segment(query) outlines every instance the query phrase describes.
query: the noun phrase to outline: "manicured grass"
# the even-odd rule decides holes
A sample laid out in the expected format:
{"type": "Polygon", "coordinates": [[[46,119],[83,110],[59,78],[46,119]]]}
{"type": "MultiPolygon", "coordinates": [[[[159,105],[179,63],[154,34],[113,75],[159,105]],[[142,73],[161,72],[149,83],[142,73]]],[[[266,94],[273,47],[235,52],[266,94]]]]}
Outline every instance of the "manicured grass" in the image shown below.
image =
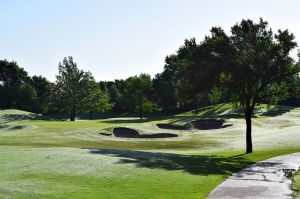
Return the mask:
{"type": "Polygon", "coordinates": [[[34,116],[29,113],[12,110],[0,111],[0,198],[205,198],[212,189],[233,173],[257,161],[284,154],[300,151],[300,137],[297,133],[300,128],[300,109],[289,109],[284,111],[281,116],[274,117],[266,116],[255,118],[253,122],[253,136],[255,153],[247,155],[243,154],[245,138],[244,131],[244,119],[227,119],[224,113],[231,106],[224,104],[210,107],[201,111],[198,115],[194,116],[190,113],[185,113],[171,117],[154,118],[150,121],[141,121],[130,118],[72,122],[62,121],[28,120],[34,116]],[[146,133],[161,132],[171,132],[156,128],[155,123],[176,123],[180,124],[202,117],[208,117],[208,115],[226,118],[226,122],[235,124],[231,127],[222,129],[206,131],[171,131],[180,135],[178,138],[141,140],[117,138],[99,135],[99,132],[109,129],[114,126],[126,126],[136,128],[146,133]]]}
{"type": "Polygon", "coordinates": [[[93,149],[57,148],[33,148],[11,147],[1,147],[0,160],[1,161],[0,168],[0,197],[23,198],[205,198],[211,190],[225,178],[233,172],[235,172],[256,161],[291,152],[298,150],[294,149],[281,151],[260,151],[250,155],[243,155],[239,156],[240,152],[230,152],[222,154],[194,155],[179,155],[167,153],[134,151],[93,149]]]}
{"type": "Polygon", "coordinates": [[[292,179],[292,184],[293,198],[300,198],[300,171],[298,171],[294,173],[292,179]]]}

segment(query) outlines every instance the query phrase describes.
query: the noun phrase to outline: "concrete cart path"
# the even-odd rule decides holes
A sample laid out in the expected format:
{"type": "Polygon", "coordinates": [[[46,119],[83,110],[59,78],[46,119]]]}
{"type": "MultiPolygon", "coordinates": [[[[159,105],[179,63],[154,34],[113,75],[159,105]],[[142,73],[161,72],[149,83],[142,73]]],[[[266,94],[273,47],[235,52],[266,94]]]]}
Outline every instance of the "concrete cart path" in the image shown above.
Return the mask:
{"type": "Polygon", "coordinates": [[[282,169],[294,169],[298,170],[300,163],[300,153],[295,153],[276,157],[259,162],[248,167],[239,172],[234,174],[218,186],[212,191],[208,197],[210,199],[218,199],[216,198],[228,199],[239,198],[249,199],[260,198],[258,199],[267,198],[276,198],[281,199],[288,198],[292,198],[291,183],[291,179],[283,177],[282,169]]]}

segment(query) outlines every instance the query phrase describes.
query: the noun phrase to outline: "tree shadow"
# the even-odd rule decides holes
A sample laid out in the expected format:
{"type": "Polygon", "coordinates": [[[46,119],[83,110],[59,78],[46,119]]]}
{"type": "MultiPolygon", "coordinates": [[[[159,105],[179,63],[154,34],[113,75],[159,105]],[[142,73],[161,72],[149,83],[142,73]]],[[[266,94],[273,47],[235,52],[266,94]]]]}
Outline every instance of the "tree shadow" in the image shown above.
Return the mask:
{"type": "Polygon", "coordinates": [[[175,170],[187,172],[191,174],[200,175],[209,175],[213,174],[218,175],[227,175],[240,170],[246,166],[255,162],[253,162],[246,159],[242,156],[225,157],[219,156],[193,155],[182,155],[166,153],[127,150],[105,149],[90,149],[90,154],[96,154],[109,156],[114,157],[120,157],[118,164],[135,164],[135,166],[140,168],[161,169],[172,171],[175,170]]]}
{"type": "Polygon", "coordinates": [[[285,113],[289,112],[294,109],[295,109],[295,107],[287,106],[282,106],[279,105],[275,106],[267,110],[268,111],[262,114],[264,116],[269,116],[273,117],[283,115],[285,113]]]}

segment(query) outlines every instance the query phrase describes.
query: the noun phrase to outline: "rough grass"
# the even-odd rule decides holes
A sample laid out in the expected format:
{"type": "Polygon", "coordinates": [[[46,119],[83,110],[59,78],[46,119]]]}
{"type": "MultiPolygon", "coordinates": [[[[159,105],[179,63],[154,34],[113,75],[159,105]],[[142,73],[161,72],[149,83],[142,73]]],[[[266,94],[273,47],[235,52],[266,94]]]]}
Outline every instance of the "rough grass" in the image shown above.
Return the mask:
{"type": "Polygon", "coordinates": [[[190,112],[168,117],[159,117],[141,121],[133,118],[118,118],[101,120],[69,122],[65,121],[48,121],[41,117],[30,113],[13,110],[0,111],[0,146],[0,198],[205,198],[211,190],[231,174],[254,162],[275,156],[298,151],[300,147],[300,117],[300,110],[287,107],[274,109],[270,117],[264,106],[260,107],[261,113],[253,121],[253,136],[255,153],[248,155],[243,154],[245,139],[244,130],[245,126],[241,114],[237,111],[230,111],[230,105],[224,104],[205,108],[196,115],[192,115],[190,112]],[[183,124],[199,118],[209,118],[208,117],[225,118],[227,123],[234,124],[228,128],[205,131],[175,131],[156,128],[156,123],[170,123],[183,124]],[[135,128],[145,134],[173,132],[181,135],[177,138],[153,140],[149,139],[128,139],[103,136],[98,133],[105,131],[109,131],[115,126],[122,126],[135,128]],[[232,119],[230,115],[237,115],[232,119]]]}

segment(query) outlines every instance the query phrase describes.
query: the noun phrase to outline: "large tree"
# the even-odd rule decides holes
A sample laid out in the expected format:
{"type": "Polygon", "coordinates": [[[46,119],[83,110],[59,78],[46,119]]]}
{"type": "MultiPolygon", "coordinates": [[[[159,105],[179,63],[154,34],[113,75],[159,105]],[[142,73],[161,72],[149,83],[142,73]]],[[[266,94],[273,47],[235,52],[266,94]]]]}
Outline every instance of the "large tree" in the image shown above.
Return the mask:
{"type": "Polygon", "coordinates": [[[85,105],[86,93],[88,83],[91,77],[89,73],[85,72],[82,70],[78,69],[77,64],[74,62],[72,57],[65,57],[61,63],[59,63],[59,73],[57,77],[55,88],[55,95],[57,99],[62,106],[62,108],[67,110],[69,113],[70,121],[75,121],[76,112],[84,110],[85,105]]]}
{"type": "Polygon", "coordinates": [[[36,96],[35,91],[30,84],[30,78],[27,73],[23,68],[19,67],[17,63],[13,61],[1,60],[0,61],[0,108],[15,108],[32,111],[33,105],[33,101],[36,96]]]}
{"type": "Polygon", "coordinates": [[[220,28],[214,28],[211,30],[212,34],[210,37],[206,37],[204,41],[200,44],[198,53],[191,65],[191,71],[198,69],[199,77],[203,78],[201,81],[212,79],[207,85],[214,88],[211,93],[216,96],[221,96],[220,94],[225,93],[229,100],[243,108],[246,124],[246,153],[252,153],[253,149],[252,144],[252,137],[251,120],[255,106],[261,103],[276,103],[276,101],[287,96],[292,88],[293,82],[298,78],[299,68],[299,64],[296,64],[290,55],[291,50],[295,48],[297,44],[294,39],[294,35],[287,30],[281,31],[280,29],[275,35],[269,27],[267,22],[261,19],[258,23],[248,20],[243,20],[231,28],[231,35],[229,36],[220,28]]]}
{"type": "Polygon", "coordinates": [[[40,114],[41,113],[45,113],[48,111],[48,107],[50,95],[51,88],[52,84],[44,77],[40,76],[33,76],[31,82],[31,84],[35,90],[36,94],[35,107],[35,112],[40,114]]]}
{"type": "Polygon", "coordinates": [[[197,48],[196,40],[193,38],[189,40],[185,40],[184,44],[180,47],[176,53],[166,57],[165,62],[164,71],[159,75],[157,80],[161,83],[164,88],[159,89],[164,90],[165,95],[160,96],[163,102],[168,103],[170,107],[170,105],[174,105],[174,102],[176,102],[175,106],[180,108],[184,107],[192,102],[192,99],[188,90],[188,84],[187,82],[188,78],[187,74],[188,70],[188,66],[192,63],[192,57],[194,53],[197,48]]]}
{"type": "Polygon", "coordinates": [[[123,95],[122,96],[122,100],[126,108],[132,111],[136,111],[137,109],[140,119],[144,118],[143,117],[144,109],[147,107],[148,110],[150,108],[149,103],[150,99],[149,97],[152,87],[152,81],[150,76],[146,74],[142,74],[138,76],[129,77],[129,78],[125,80],[124,91],[123,95]]]}
{"type": "Polygon", "coordinates": [[[93,118],[93,112],[102,112],[110,110],[112,108],[113,104],[109,102],[110,99],[108,94],[106,90],[105,89],[101,89],[99,84],[97,83],[96,82],[91,74],[90,75],[90,79],[87,83],[85,93],[86,91],[85,97],[85,101],[84,105],[85,105],[87,110],[89,111],[89,116],[91,121],[93,118]]]}

